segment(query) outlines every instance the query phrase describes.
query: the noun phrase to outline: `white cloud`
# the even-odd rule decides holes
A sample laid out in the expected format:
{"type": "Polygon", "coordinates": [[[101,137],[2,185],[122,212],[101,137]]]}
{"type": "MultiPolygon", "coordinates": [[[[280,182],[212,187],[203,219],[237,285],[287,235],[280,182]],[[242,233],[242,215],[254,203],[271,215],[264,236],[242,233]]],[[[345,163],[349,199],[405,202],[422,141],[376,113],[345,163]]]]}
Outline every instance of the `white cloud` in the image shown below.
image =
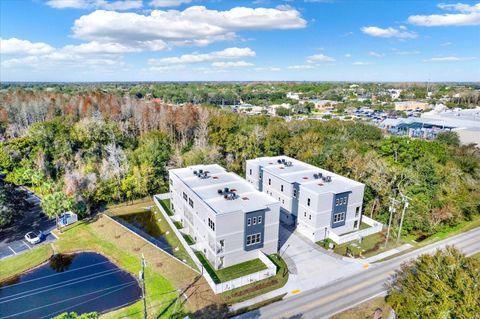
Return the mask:
{"type": "Polygon", "coordinates": [[[248,62],[242,61],[232,61],[230,62],[215,62],[211,64],[213,67],[218,68],[237,68],[250,67],[254,65],[254,64],[248,62]]]}
{"type": "Polygon", "coordinates": [[[206,45],[214,42],[227,40],[236,37],[235,32],[246,30],[258,30],[291,29],[304,28],[307,22],[301,17],[300,12],[290,7],[283,6],[275,8],[257,8],[235,7],[226,11],[210,10],[203,6],[192,6],[182,11],[172,10],[165,11],[159,10],[154,10],[148,15],[139,14],[132,12],[121,12],[98,10],[83,16],[76,20],[73,27],[73,36],[79,39],[102,42],[119,43],[129,46],[141,45],[146,41],[155,41],[160,40],[172,45],[206,45]]]}
{"type": "Polygon", "coordinates": [[[83,54],[115,54],[131,52],[138,52],[142,51],[141,48],[137,48],[125,46],[117,43],[101,43],[94,41],[90,42],[77,45],[67,45],[61,49],[65,52],[83,54]]]}
{"type": "Polygon", "coordinates": [[[267,71],[276,72],[281,71],[281,68],[277,67],[257,67],[253,69],[256,71],[267,71]]]}
{"type": "Polygon", "coordinates": [[[440,45],[442,46],[448,46],[452,45],[452,42],[445,42],[440,45]]]}
{"type": "Polygon", "coordinates": [[[348,53],[344,55],[346,58],[349,58],[353,56],[349,53],[348,53]]]}
{"type": "Polygon", "coordinates": [[[374,51],[370,51],[368,54],[371,56],[378,57],[384,57],[384,54],[383,53],[379,53],[374,51]]]}
{"type": "Polygon", "coordinates": [[[191,0],[152,0],[150,3],[151,6],[158,7],[171,7],[178,6],[185,3],[190,3],[193,1],[191,0]]]}
{"type": "Polygon", "coordinates": [[[288,69],[295,70],[305,70],[312,69],[315,67],[311,65],[302,64],[304,65],[294,65],[288,66],[288,69]]]}
{"type": "Polygon", "coordinates": [[[54,48],[47,44],[42,42],[36,42],[34,43],[27,40],[23,40],[15,38],[4,39],[0,38],[0,54],[13,54],[30,55],[50,53],[50,52],[54,51],[54,48]]]}
{"type": "Polygon", "coordinates": [[[399,55],[417,55],[421,53],[419,50],[405,51],[391,50],[394,51],[394,54],[399,55]]]}
{"type": "Polygon", "coordinates": [[[405,39],[410,38],[416,38],[418,35],[414,32],[406,31],[402,31],[391,27],[387,28],[381,28],[374,26],[369,26],[367,27],[362,27],[361,30],[364,33],[371,36],[376,37],[392,38],[392,37],[405,39]]]}
{"type": "Polygon", "coordinates": [[[138,9],[142,7],[142,0],[119,0],[115,1],[99,0],[50,0],[45,3],[49,6],[58,9],[65,9],[69,8],[78,9],[88,9],[86,8],[113,10],[123,10],[138,9]]]}
{"type": "Polygon", "coordinates": [[[327,56],[323,54],[317,54],[307,57],[307,61],[308,63],[325,62],[332,62],[336,60],[333,57],[327,56]]]}
{"type": "Polygon", "coordinates": [[[216,51],[208,53],[200,54],[199,53],[193,54],[187,54],[176,57],[170,57],[158,59],[150,59],[149,62],[150,64],[161,65],[178,64],[189,63],[198,63],[215,61],[229,59],[235,59],[249,57],[253,57],[257,54],[252,49],[248,48],[241,48],[234,47],[230,48],[227,48],[221,51],[216,51]]]}
{"type": "Polygon", "coordinates": [[[368,65],[372,63],[368,62],[360,61],[356,61],[351,64],[353,65],[368,65]]]}
{"type": "Polygon", "coordinates": [[[466,4],[459,3],[455,4],[439,4],[438,6],[440,9],[459,12],[459,13],[436,14],[430,15],[413,15],[408,18],[408,22],[417,25],[430,27],[435,26],[459,26],[476,25],[480,25],[480,2],[473,6],[466,4]]]}
{"type": "Polygon", "coordinates": [[[465,61],[477,59],[474,57],[465,57],[449,56],[445,56],[443,57],[434,57],[430,59],[426,60],[422,60],[425,62],[452,62],[465,61]]]}

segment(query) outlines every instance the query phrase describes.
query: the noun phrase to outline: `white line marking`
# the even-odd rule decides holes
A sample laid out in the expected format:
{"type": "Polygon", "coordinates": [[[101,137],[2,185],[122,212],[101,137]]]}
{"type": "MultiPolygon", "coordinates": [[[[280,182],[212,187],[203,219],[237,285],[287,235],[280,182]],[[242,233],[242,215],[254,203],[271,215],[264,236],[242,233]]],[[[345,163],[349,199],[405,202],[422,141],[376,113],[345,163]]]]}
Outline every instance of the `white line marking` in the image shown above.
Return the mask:
{"type": "Polygon", "coordinates": [[[50,231],[51,236],[52,234],[57,240],[58,238],[58,236],[52,231],[50,231]]]}
{"type": "Polygon", "coordinates": [[[8,247],[16,256],[17,254],[9,245],[8,247]]]}
{"type": "Polygon", "coordinates": [[[22,240],[22,243],[26,245],[30,250],[32,249],[29,245],[22,240]]]}

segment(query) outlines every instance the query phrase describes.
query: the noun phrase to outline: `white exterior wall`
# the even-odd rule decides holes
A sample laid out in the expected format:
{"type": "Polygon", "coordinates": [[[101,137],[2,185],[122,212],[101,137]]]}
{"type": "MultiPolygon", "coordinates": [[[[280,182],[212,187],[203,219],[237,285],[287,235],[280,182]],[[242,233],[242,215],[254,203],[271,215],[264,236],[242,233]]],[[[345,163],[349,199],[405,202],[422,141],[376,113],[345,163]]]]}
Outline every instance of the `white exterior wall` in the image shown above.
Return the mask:
{"type": "MultiPolygon", "coordinates": [[[[266,254],[272,254],[277,252],[278,248],[279,214],[280,204],[276,203],[269,205],[265,212],[264,223],[263,248],[247,251],[244,249],[245,227],[245,213],[241,210],[229,213],[221,214],[216,214],[211,207],[198,197],[196,193],[188,187],[174,174],[170,173],[170,180],[174,183],[170,185],[170,197],[174,214],[184,227],[182,231],[190,235],[195,241],[195,246],[196,250],[202,251],[210,262],[216,269],[228,267],[239,263],[258,258],[259,250],[266,254]],[[194,203],[194,209],[189,205],[188,198],[186,202],[183,197],[184,192],[194,203]],[[215,223],[215,232],[208,225],[208,217],[215,223]],[[223,239],[224,243],[223,250],[220,243],[223,239]]],[[[239,202],[232,201],[232,205],[239,205],[239,202]]]]}
{"type": "MultiPolygon", "coordinates": [[[[262,183],[263,191],[272,197],[280,202],[280,207],[284,212],[288,214],[292,214],[293,210],[293,189],[294,189],[293,185],[286,181],[268,172],[264,171],[263,174],[263,179],[262,183]],[[272,182],[269,184],[269,180],[272,182]],[[283,185],[283,191],[281,190],[283,185]]],[[[290,216],[286,217],[285,213],[281,213],[280,217],[284,223],[291,224],[297,216],[293,213],[294,217],[290,216]]]]}
{"type": "Polygon", "coordinates": [[[260,175],[259,177],[260,172],[260,168],[257,164],[250,162],[247,161],[246,166],[246,181],[250,183],[258,190],[260,189],[260,175]],[[251,175],[250,173],[251,170],[251,175]]]}

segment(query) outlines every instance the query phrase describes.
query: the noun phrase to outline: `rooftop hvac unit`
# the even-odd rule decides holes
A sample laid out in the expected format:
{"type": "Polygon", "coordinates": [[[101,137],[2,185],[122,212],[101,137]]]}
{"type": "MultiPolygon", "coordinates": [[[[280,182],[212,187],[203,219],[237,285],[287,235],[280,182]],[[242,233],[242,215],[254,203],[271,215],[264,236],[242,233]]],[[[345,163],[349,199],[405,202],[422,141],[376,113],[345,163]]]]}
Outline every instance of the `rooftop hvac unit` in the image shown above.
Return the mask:
{"type": "Polygon", "coordinates": [[[224,190],[225,193],[228,193],[229,192],[229,188],[227,187],[225,187],[224,190]]]}
{"type": "Polygon", "coordinates": [[[331,182],[331,176],[326,176],[326,182],[331,182]]]}
{"type": "Polygon", "coordinates": [[[283,161],[279,159],[278,158],[277,163],[281,164],[282,162],[283,161]]]}
{"type": "Polygon", "coordinates": [[[323,174],[322,173],[318,173],[319,178],[323,178],[323,174]]]}
{"type": "Polygon", "coordinates": [[[201,175],[203,173],[203,169],[200,169],[199,172],[201,175]]]}
{"type": "Polygon", "coordinates": [[[219,189],[217,190],[218,194],[223,194],[223,190],[221,189],[219,189]]]}
{"type": "Polygon", "coordinates": [[[314,173],[316,174],[313,174],[313,176],[316,180],[317,179],[319,178],[318,174],[314,173]]]}
{"type": "Polygon", "coordinates": [[[228,194],[225,193],[224,195],[224,199],[228,199],[228,194]]]}
{"type": "Polygon", "coordinates": [[[285,159],[281,159],[282,163],[286,163],[286,160],[285,159]]]}
{"type": "Polygon", "coordinates": [[[290,161],[284,163],[286,164],[284,165],[288,166],[292,166],[292,162],[290,161]]]}
{"type": "Polygon", "coordinates": [[[195,169],[193,172],[194,175],[197,175],[197,171],[195,169]]]}

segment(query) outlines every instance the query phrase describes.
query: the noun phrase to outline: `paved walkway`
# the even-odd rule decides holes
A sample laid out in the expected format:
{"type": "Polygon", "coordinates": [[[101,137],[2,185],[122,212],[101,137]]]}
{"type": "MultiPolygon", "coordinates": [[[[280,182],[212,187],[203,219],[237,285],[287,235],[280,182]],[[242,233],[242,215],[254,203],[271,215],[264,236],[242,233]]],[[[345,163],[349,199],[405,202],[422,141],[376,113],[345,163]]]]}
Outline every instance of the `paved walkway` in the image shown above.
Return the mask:
{"type": "Polygon", "coordinates": [[[404,251],[413,247],[411,244],[405,244],[401,246],[384,252],[365,259],[364,260],[370,262],[368,263],[372,263],[383,259],[396,254],[400,252],[404,251]]]}

